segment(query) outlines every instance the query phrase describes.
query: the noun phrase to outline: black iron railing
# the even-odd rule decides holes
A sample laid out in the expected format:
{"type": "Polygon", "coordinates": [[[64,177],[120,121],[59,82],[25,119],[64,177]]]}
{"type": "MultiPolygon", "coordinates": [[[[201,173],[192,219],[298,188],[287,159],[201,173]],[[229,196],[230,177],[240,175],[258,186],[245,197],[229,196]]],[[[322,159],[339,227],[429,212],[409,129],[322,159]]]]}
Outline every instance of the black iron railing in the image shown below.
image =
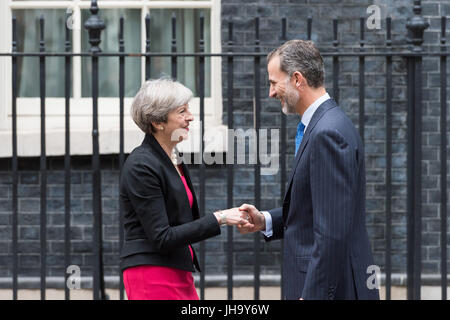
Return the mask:
{"type": "MultiPolygon", "coordinates": [[[[252,58],[254,67],[254,127],[258,135],[261,124],[261,113],[260,80],[261,60],[268,53],[260,51],[259,18],[255,18],[255,37],[254,52],[235,52],[233,38],[233,22],[228,22],[228,41],[223,53],[205,53],[204,28],[204,16],[200,17],[199,53],[177,53],[176,17],[172,15],[172,40],[170,53],[151,52],[150,31],[150,15],[145,17],[146,44],[144,53],[127,53],[124,42],[124,19],[120,18],[119,43],[119,52],[103,53],[99,48],[101,32],[105,27],[99,16],[97,2],[92,0],[91,15],[85,26],[89,33],[90,52],[73,53],[70,42],[71,32],[66,26],[65,52],[58,53],[45,51],[44,19],[40,18],[40,51],[35,53],[21,53],[17,49],[16,18],[12,19],[12,53],[0,53],[0,56],[12,57],[12,263],[12,275],[13,299],[17,299],[18,283],[18,174],[17,134],[18,60],[24,57],[39,57],[40,71],[41,143],[40,171],[41,191],[40,197],[41,259],[41,298],[45,300],[46,284],[46,196],[47,180],[45,139],[46,97],[45,66],[47,57],[60,57],[65,59],[65,154],[64,158],[65,176],[65,216],[64,253],[66,266],[70,265],[70,197],[71,191],[70,104],[71,67],[74,56],[90,57],[92,61],[92,140],[93,144],[92,157],[94,236],[93,299],[105,299],[105,291],[102,255],[102,216],[98,118],[98,83],[99,75],[98,60],[104,57],[116,57],[119,61],[120,138],[119,164],[120,172],[125,159],[124,148],[124,114],[125,58],[145,58],[145,78],[150,79],[151,57],[171,57],[172,78],[177,78],[177,59],[181,57],[195,57],[198,61],[199,71],[197,75],[199,90],[201,132],[204,132],[205,106],[205,58],[223,57],[227,67],[227,98],[228,128],[234,128],[233,115],[233,98],[235,58],[240,57],[252,58]]],[[[323,56],[332,59],[332,91],[334,99],[339,100],[339,65],[341,57],[354,57],[359,59],[359,133],[364,140],[365,120],[366,57],[385,58],[386,68],[385,80],[386,86],[386,188],[385,192],[386,214],[385,286],[387,299],[391,299],[392,251],[392,120],[393,58],[399,57],[407,61],[408,148],[407,181],[407,299],[420,299],[421,273],[421,246],[422,190],[421,186],[422,86],[422,57],[435,57],[440,60],[440,72],[441,144],[440,148],[441,182],[441,240],[441,277],[442,299],[447,299],[447,192],[447,141],[446,106],[447,71],[446,17],[441,19],[440,51],[422,51],[423,33],[427,26],[421,15],[420,1],[414,1],[414,16],[407,24],[412,50],[401,48],[393,49],[391,35],[391,18],[386,18],[386,37],[385,46],[368,51],[364,33],[364,19],[361,17],[359,50],[340,48],[338,38],[338,19],[333,19],[333,39],[331,50],[323,51],[323,56]]],[[[233,229],[229,226],[227,238],[227,279],[228,299],[233,299],[233,229]]],[[[286,174],[286,117],[281,114],[281,181],[280,185],[281,195],[285,194],[286,174]]],[[[260,299],[260,235],[254,235],[254,299],[260,299]]],[[[199,167],[199,204],[201,215],[205,213],[205,164],[203,160],[199,167]]],[[[261,168],[258,160],[254,168],[254,180],[255,186],[254,203],[259,209],[261,202],[261,168]]],[[[228,165],[226,169],[227,175],[227,206],[233,207],[234,166],[228,165]]],[[[287,39],[287,20],[282,18],[280,44],[287,39]]],[[[205,271],[205,246],[203,241],[200,245],[201,268],[205,271]]],[[[205,273],[200,275],[200,295],[203,300],[205,294],[205,273]]],[[[307,21],[307,39],[311,39],[313,18],[309,17],[307,21]]],[[[124,298],[122,277],[120,271],[120,299],[124,298]]],[[[119,206],[119,220],[121,225],[123,208],[119,206]]],[[[70,300],[70,291],[65,287],[65,298],[70,300]]],[[[121,245],[124,239],[121,231],[118,237],[121,245]]],[[[204,150],[204,139],[200,140],[202,150],[204,150]]]]}

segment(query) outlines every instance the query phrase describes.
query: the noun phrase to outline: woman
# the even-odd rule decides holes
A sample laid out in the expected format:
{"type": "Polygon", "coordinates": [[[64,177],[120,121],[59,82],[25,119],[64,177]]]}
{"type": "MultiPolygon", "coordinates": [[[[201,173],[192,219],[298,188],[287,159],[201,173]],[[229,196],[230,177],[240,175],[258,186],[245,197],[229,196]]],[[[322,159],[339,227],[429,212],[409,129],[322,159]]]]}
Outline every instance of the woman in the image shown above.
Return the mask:
{"type": "Polygon", "coordinates": [[[132,118],[145,135],[143,143],[131,152],[124,165],[121,178],[120,199],[124,209],[124,228],[125,240],[121,253],[121,266],[126,293],[129,300],[160,299],[170,300],[179,299],[199,300],[191,272],[200,269],[196,254],[191,244],[219,235],[221,225],[242,225],[247,222],[237,208],[215,212],[200,217],[197,201],[187,168],[184,164],[177,165],[173,157],[175,145],[188,137],[189,125],[193,118],[188,103],[192,97],[192,92],[180,83],[167,79],[158,79],[145,82],[134,99],[131,109],[132,118]]]}

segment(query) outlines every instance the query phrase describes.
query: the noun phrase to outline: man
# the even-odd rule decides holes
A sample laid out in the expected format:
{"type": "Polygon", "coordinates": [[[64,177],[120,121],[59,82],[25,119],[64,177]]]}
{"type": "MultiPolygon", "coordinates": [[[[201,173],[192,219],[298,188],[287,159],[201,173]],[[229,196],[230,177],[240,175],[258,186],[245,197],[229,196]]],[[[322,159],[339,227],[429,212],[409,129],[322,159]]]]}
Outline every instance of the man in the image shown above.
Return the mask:
{"type": "Polygon", "coordinates": [[[374,264],[365,223],[365,179],[364,152],[362,142],[353,124],[334,100],[330,98],[324,87],[324,67],[322,58],[319,52],[311,41],[293,40],[287,42],[269,54],[267,58],[270,87],[270,97],[280,99],[284,114],[298,114],[302,117],[297,129],[296,142],[296,153],[282,207],[261,213],[253,205],[243,204],[239,209],[247,211],[250,216],[250,222],[238,228],[241,233],[263,231],[266,241],[284,238],[283,267],[284,299],[379,299],[378,289],[368,289],[367,280],[372,274],[367,272],[369,266],[374,264]]]}

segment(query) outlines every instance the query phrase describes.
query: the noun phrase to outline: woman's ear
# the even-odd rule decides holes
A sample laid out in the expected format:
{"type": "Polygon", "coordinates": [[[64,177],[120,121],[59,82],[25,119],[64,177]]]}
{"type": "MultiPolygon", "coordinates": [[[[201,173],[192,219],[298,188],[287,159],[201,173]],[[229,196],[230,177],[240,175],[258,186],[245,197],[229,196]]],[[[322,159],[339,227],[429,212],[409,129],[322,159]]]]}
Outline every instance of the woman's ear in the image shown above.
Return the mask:
{"type": "Polygon", "coordinates": [[[164,129],[164,127],[162,123],[158,122],[151,122],[151,125],[154,126],[152,127],[156,129],[156,131],[163,131],[164,129]]]}

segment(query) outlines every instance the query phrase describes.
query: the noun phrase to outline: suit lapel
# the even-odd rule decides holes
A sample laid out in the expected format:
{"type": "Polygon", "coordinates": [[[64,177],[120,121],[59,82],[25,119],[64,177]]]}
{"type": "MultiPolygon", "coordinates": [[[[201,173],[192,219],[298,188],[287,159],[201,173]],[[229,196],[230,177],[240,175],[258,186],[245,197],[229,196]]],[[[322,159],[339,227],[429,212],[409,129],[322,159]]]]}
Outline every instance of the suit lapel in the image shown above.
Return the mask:
{"type": "MultiPolygon", "coordinates": [[[[185,190],[183,182],[180,177],[176,169],[171,160],[159,143],[156,139],[152,134],[146,134],[144,140],[143,144],[147,144],[152,150],[156,152],[164,166],[169,170],[171,177],[170,179],[173,179],[173,181],[177,181],[184,191],[185,190]]],[[[199,211],[197,202],[192,183],[186,166],[181,162],[181,166],[186,179],[186,181],[193,195],[194,201],[192,211],[189,204],[189,200],[186,192],[180,197],[184,197],[184,202],[187,207],[192,213],[194,219],[199,219],[199,211]]]]}
{"type": "Polygon", "coordinates": [[[288,197],[288,194],[290,194],[290,189],[296,168],[310,137],[311,133],[318,122],[327,111],[332,108],[337,106],[337,105],[334,99],[329,99],[322,103],[317,109],[314,113],[307,127],[298,151],[292,163],[292,167],[288,181],[287,191],[284,200],[285,202],[288,197]]]}
{"type": "Polygon", "coordinates": [[[168,168],[176,174],[176,170],[172,163],[172,162],[170,158],[166,153],[154,136],[151,134],[146,134],[144,140],[143,144],[145,145],[145,144],[149,146],[159,157],[162,163],[168,168]]]}
{"type": "Polygon", "coordinates": [[[191,181],[190,175],[186,165],[182,161],[181,165],[187,184],[193,196],[194,202],[193,200],[192,212],[194,220],[199,218],[199,210],[197,200],[195,193],[195,190],[191,181]]]}

